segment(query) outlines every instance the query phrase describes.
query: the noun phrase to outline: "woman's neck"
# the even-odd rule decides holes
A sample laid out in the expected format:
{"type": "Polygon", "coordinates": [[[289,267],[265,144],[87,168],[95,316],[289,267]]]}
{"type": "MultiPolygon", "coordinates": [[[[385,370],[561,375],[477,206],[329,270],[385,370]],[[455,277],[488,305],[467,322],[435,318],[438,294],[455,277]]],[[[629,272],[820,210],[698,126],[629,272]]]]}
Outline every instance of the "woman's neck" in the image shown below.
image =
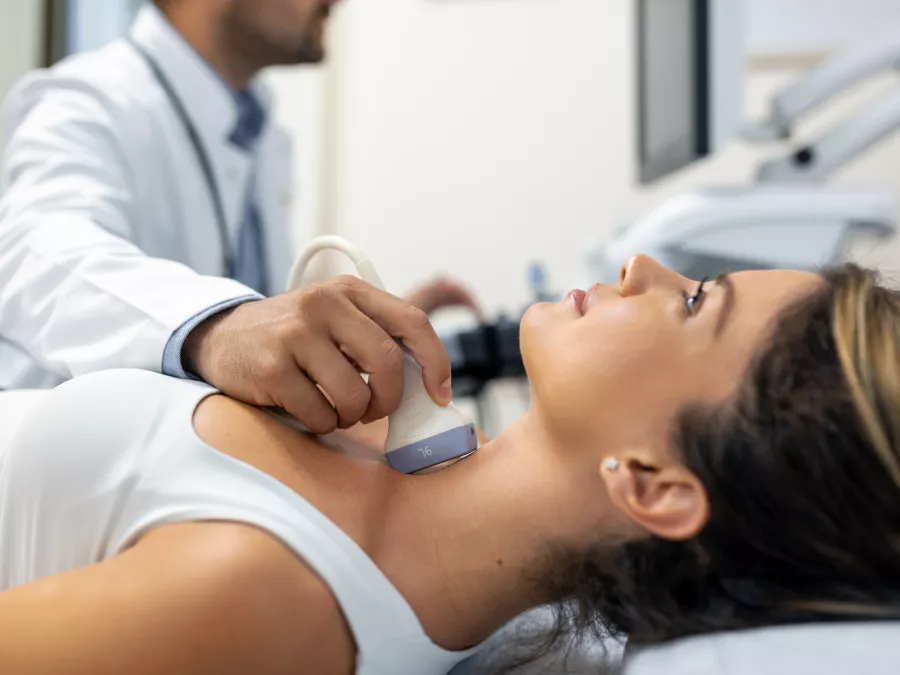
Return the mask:
{"type": "Polygon", "coordinates": [[[211,445],[271,475],[299,493],[357,542],[410,604],[432,641],[447,649],[458,650],[477,644],[522,612],[553,600],[539,582],[553,572],[554,551],[578,549],[596,541],[611,509],[596,466],[589,457],[579,458],[556,447],[533,411],[468,458],[436,473],[407,477],[387,467],[375,446],[383,444],[386,427],[377,425],[317,441],[290,428],[275,416],[223,399],[220,408],[199,407],[194,419],[200,435],[211,445]],[[207,419],[206,410],[219,410],[207,419]]]}
{"type": "Polygon", "coordinates": [[[447,649],[462,649],[485,640],[491,633],[526,610],[554,600],[539,583],[552,571],[554,547],[568,548],[585,544],[593,538],[608,506],[599,491],[597,467],[575,465],[563,454],[548,452],[548,441],[535,417],[529,415],[466,460],[435,474],[415,477],[399,477],[384,510],[379,540],[369,553],[411,605],[432,639],[447,649]]]}

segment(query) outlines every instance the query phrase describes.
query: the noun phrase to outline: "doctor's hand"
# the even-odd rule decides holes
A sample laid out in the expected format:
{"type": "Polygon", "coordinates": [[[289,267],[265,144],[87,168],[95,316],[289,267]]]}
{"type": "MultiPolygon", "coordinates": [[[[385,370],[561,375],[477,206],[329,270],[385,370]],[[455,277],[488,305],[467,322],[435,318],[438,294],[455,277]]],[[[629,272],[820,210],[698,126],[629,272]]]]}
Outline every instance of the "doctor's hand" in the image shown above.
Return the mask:
{"type": "Polygon", "coordinates": [[[437,404],[444,405],[451,400],[450,361],[425,312],[409,303],[351,276],[346,276],[266,299],[246,303],[212,317],[191,331],[182,353],[184,368],[231,397],[258,406],[274,406],[286,410],[314,433],[323,434],[361,422],[370,423],[395,411],[401,402],[403,389],[403,353],[396,341],[400,339],[423,369],[426,388],[437,404]],[[369,373],[368,385],[359,375],[369,373]]]}

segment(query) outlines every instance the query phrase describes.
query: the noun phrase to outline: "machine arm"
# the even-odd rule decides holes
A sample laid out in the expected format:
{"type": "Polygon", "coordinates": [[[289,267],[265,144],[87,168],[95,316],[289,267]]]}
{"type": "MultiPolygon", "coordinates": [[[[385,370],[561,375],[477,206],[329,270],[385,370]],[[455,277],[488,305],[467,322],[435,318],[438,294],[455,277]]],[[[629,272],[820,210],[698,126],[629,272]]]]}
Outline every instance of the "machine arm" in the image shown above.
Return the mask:
{"type": "Polygon", "coordinates": [[[763,163],[757,173],[758,182],[823,182],[835,172],[868,150],[900,128],[900,87],[882,96],[814,141],[786,156],[763,163]]]}
{"type": "Polygon", "coordinates": [[[743,132],[747,140],[764,141],[789,138],[794,126],[799,119],[814,109],[863,80],[879,72],[900,69],[900,39],[894,34],[868,44],[864,47],[844,51],[828,59],[808,73],[804,77],[781,92],[774,98],[769,115],[766,119],[748,125],[743,132]]]}

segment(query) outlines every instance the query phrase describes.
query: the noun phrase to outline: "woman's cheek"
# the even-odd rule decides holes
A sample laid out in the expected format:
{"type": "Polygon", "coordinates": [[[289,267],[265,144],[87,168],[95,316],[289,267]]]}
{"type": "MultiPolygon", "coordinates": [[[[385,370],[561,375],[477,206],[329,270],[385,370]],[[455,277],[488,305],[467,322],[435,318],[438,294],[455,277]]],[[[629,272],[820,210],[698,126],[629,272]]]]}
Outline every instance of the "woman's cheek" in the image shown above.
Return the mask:
{"type": "Polygon", "coordinates": [[[673,323],[667,312],[658,308],[654,311],[637,300],[622,300],[603,307],[596,307],[578,327],[580,334],[578,342],[588,349],[594,349],[594,359],[615,368],[642,364],[665,357],[673,350],[677,350],[679,336],[673,328],[673,323]]]}

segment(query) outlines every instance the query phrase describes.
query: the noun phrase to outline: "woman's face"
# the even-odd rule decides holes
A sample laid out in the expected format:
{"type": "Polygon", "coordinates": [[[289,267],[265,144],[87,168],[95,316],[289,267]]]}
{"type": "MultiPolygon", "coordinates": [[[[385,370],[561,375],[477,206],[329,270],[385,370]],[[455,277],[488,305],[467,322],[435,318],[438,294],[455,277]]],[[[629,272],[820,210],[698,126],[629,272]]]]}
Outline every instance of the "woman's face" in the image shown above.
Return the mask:
{"type": "Polygon", "coordinates": [[[671,422],[679,410],[689,403],[721,401],[736,389],[754,353],[762,347],[774,318],[791,301],[814,290],[820,279],[816,274],[791,271],[741,272],[705,284],[699,296],[700,282],[682,277],[645,256],[634,256],[623,266],[618,284],[611,286],[596,285],[586,292],[573,290],[561,303],[534,305],[522,319],[522,352],[533,388],[533,409],[564,448],[597,454],[633,447],[667,448],[671,422]]]}

